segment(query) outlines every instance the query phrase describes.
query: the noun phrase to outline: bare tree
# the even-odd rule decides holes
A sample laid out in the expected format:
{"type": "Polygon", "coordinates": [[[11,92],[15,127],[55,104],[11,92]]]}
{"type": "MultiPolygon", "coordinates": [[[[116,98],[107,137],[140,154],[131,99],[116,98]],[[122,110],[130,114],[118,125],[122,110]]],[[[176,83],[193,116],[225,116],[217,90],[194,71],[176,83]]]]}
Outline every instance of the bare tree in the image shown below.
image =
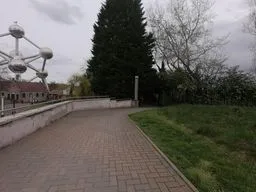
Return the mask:
{"type": "Polygon", "coordinates": [[[206,72],[209,74],[218,72],[226,58],[220,50],[226,42],[226,36],[215,40],[212,37],[212,33],[211,26],[213,22],[213,15],[211,11],[213,3],[209,0],[169,0],[169,3],[164,9],[158,5],[153,8],[149,9],[148,22],[149,20],[150,27],[156,39],[155,56],[157,61],[164,61],[171,70],[182,68],[190,75],[191,79],[198,81],[200,80],[200,74],[206,72]]]}
{"type": "Polygon", "coordinates": [[[250,72],[255,75],[256,75],[256,54],[254,49],[253,54],[252,65],[250,69],[250,72]]]}
{"type": "MultiPolygon", "coordinates": [[[[244,30],[245,32],[250,34],[255,37],[256,37],[256,0],[246,0],[249,6],[249,13],[247,21],[244,24],[244,30]]],[[[251,44],[251,48],[250,49],[252,53],[252,65],[250,71],[252,73],[256,75],[256,41],[255,41],[251,44]]]]}
{"type": "Polygon", "coordinates": [[[247,2],[249,6],[249,13],[248,18],[246,23],[244,23],[244,26],[245,32],[251,33],[249,34],[256,36],[256,0],[247,0],[247,2]]]}

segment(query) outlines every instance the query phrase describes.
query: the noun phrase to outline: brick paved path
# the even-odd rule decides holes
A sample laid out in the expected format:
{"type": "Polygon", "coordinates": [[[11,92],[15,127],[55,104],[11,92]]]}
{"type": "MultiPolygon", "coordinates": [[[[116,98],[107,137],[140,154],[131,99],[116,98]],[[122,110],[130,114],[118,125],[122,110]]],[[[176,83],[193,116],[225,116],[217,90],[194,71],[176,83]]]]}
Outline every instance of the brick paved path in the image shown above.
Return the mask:
{"type": "Polygon", "coordinates": [[[33,134],[13,145],[0,151],[0,192],[61,192],[65,191],[76,192],[165,192],[189,192],[191,191],[154,149],[141,135],[135,127],[128,119],[127,114],[139,109],[123,109],[119,110],[88,111],[76,112],[33,134]]]}

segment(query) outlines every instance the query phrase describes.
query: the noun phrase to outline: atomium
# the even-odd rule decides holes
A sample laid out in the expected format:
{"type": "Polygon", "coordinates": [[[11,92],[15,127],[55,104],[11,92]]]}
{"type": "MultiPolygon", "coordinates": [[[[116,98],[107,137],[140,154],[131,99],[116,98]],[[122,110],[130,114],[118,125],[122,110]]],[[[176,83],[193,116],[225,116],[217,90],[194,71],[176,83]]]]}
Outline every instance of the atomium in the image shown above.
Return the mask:
{"type": "Polygon", "coordinates": [[[23,28],[16,22],[9,27],[9,32],[4,34],[0,34],[0,37],[11,36],[15,38],[15,50],[11,51],[9,54],[4,52],[0,50],[0,58],[2,58],[2,60],[0,60],[0,66],[8,65],[9,70],[14,73],[17,79],[15,80],[19,80],[21,74],[25,73],[26,72],[28,68],[33,70],[34,72],[35,70],[35,77],[30,80],[30,82],[36,79],[37,78],[41,79],[42,81],[45,85],[48,91],[50,91],[49,90],[46,78],[48,77],[48,73],[45,69],[46,65],[46,61],[52,58],[53,57],[53,53],[51,49],[46,47],[40,47],[25,36],[25,32],[23,28]],[[20,52],[19,47],[19,41],[20,39],[24,39],[39,50],[37,54],[30,56],[24,57],[22,53],[20,52]],[[42,58],[43,60],[42,68],[38,69],[31,65],[31,63],[39,59],[42,58]]]}

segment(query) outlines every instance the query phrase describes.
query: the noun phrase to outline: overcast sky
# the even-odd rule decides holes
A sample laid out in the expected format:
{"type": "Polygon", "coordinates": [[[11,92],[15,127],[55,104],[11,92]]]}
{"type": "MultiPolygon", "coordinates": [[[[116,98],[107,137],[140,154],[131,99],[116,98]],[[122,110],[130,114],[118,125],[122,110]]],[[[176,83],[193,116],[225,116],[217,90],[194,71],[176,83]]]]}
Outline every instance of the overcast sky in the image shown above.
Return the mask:
{"type": "MultiPolygon", "coordinates": [[[[47,69],[49,73],[49,81],[65,82],[73,73],[81,71],[85,59],[89,59],[92,44],[91,39],[93,35],[93,24],[95,23],[101,4],[105,0],[1,0],[0,13],[0,34],[8,32],[8,27],[16,20],[25,30],[26,36],[42,47],[47,46],[54,50],[54,58],[47,63],[47,69]]],[[[214,34],[221,36],[230,33],[229,43],[226,47],[226,52],[229,57],[228,65],[239,65],[245,69],[249,68],[251,59],[249,49],[251,38],[250,36],[242,32],[243,22],[248,14],[248,7],[245,0],[216,0],[213,12],[216,13],[214,34]]],[[[14,49],[14,40],[10,37],[0,38],[0,49],[8,52],[14,49]]],[[[21,41],[21,50],[24,55],[33,55],[38,51],[23,40],[21,41]]],[[[143,0],[144,6],[146,8],[156,1],[156,0],[143,0]]],[[[31,71],[22,77],[28,79],[35,74],[31,71]]],[[[38,61],[34,64],[37,68],[41,65],[38,61]]],[[[162,3],[167,0],[157,0],[162,3]]]]}

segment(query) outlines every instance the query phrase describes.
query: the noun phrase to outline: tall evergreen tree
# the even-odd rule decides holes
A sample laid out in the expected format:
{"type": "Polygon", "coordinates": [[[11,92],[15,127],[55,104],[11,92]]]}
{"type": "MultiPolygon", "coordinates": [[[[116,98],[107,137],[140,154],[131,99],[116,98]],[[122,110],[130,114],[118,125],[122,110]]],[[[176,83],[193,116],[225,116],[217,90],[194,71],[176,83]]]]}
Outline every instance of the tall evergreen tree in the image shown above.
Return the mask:
{"type": "Polygon", "coordinates": [[[89,60],[88,73],[91,77],[92,88],[95,93],[120,98],[132,98],[134,90],[134,79],[135,75],[140,76],[140,96],[147,98],[152,96],[155,91],[157,80],[156,70],[153,67],[154,62],[152,54],[152,50],[154,46],[154,42],[153,35],[146,32],[146,24],[141,0],[106,0],[102,7],[98,16],[98,20],[94,26],[94,31],[95,33],[93,39],[92,58],[89,60]]]}

